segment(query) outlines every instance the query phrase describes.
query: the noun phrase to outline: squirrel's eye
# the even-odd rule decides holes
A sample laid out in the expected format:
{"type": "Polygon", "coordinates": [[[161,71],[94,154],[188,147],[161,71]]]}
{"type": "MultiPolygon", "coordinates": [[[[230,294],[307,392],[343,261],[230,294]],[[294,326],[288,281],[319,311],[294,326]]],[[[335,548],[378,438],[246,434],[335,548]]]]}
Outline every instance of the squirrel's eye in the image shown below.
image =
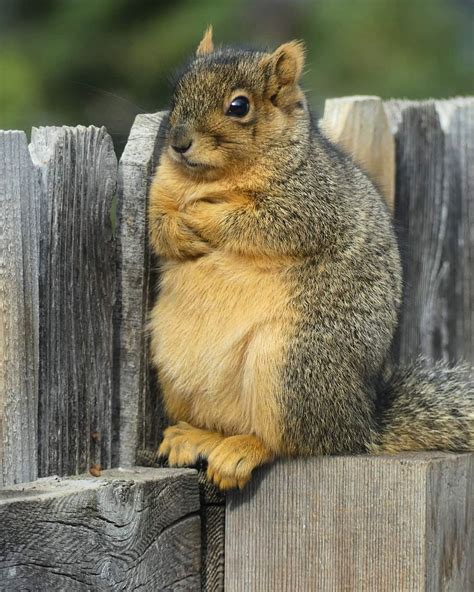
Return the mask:
{"type": "Polygon", "coordinates": [[[238,96],[232,100],[226,114],[231,116],[238,117],[243,117],[249,112],[250,104],[248,99],[244,96],[238,96]]]}

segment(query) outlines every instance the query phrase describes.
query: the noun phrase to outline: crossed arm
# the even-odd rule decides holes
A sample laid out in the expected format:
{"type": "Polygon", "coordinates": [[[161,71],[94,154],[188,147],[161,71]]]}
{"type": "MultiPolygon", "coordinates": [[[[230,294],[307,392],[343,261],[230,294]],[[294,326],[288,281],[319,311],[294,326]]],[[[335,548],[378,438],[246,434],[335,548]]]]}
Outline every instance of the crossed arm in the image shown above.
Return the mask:
{"type": "Polygon", "coordinates": [[[314,220],[297,210],[298,204],[289,204],[282,200],[250,196],[239,193],[228,192],[220,194],[197,196],[181,206],[163,190],[155,189],[149,210],[150,232],[152,246],[158,255],[173,259],[195,258],[219,249],[250,256],[277,256],[298,257],[315,247],[316,225],[314,220]]]}

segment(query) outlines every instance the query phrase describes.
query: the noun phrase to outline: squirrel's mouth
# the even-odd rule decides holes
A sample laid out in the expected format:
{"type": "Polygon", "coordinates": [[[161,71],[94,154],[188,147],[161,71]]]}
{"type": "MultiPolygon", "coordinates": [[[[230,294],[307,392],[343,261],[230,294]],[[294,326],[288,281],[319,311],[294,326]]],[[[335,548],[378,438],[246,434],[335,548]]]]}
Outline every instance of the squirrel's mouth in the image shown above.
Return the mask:
{"type": "Polygon", "coordinates": [[[211,165],[205,164],[200,162],[196,162],[191,160],[185,156],[181,154],[181,162],[186,166],[192,169],[207,169],[212,168],[211,165]]]}
{"type": "Polygon", "coordinates": [[[215,169],[216,167],[210,164],[209,164],[194,160],[184,154],[179,154],[174,150],[170,149],[168,152],[169,156],[177,165],[182,166],[190,171],[199,172],[203,173],[215,169]]]}

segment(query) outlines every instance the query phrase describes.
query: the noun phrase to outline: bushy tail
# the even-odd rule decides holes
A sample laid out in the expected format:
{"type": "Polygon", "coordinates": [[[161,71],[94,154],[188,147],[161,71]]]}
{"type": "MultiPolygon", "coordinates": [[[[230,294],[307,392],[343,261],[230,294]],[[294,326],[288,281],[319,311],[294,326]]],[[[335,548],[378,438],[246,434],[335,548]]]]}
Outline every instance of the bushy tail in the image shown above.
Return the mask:
{"type": "Polygon", "coordinates": [[[474,376],[467,366],[449,366],[443,362],[430,367],[421,359],[410,367],[396,370],[380,389],[377,412],[378,420],[378,431],[370,450],[376,454],[389,454],[404,451],[438,450],[453,451],[474,451],[474,376]]]}

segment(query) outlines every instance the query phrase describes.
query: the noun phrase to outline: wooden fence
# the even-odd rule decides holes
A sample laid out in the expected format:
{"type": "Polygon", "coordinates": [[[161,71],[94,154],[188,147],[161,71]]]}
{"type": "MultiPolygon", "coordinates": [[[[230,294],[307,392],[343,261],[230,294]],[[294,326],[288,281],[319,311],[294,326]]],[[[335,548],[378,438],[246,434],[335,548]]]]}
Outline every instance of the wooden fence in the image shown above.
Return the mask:
{"type": "MultiPolygon", "coordinates": [[[[200,479],[200,502],[197,497],[198,475],[190,470],[149,469],[145,476],[134,465],[151,465],[165,420],[156,383],[150,367],[145,324],[156,290],[157,264],[147,247],[146,196],[162,145],[164,113],[138,116],[118,166],[108,132],[94,127],[34,128],[29,146],[24,132],[0,132],[0,486],[0,590],[61,590],[69,580],[76,589],[199,589],[199,570],[203,590],[296,590],[438,591],[474,589],[473,455],[422,454],[387,458],[364,457],[330,458],[282,463],[260,470],[246,492],[229,494],[226,511],[223,497],[200,479]],[[97,554],[73,563],[69,557],[82,551],[89,522],[97,554]],[[129,472],[106,471],[100,478],[51,479],[51,475],[68,476],[121,466],[129,472]],[[146,526],[138,517],[147,498],[155,509],[149,516],[159,527],[146,526]],[[47,521],[68,526],[54,545],[47,521]],[[123,546],[123,523],[142,532],[123,546]],[[53,504],[58,504],[57,520],[50,517],[53,504]],[[165,484],[173,494],[162,494],[165,484]]],[[[400,238],[405,274],[404,308],[393,354],[402,363],[421,353],[429,359],[466,360],[474,365],[474,99],[417,102],[381,101],[374,96],[328,100],[322,124],[329,136],[347,150],[376,179],[393,211],[400,238]]]]}

